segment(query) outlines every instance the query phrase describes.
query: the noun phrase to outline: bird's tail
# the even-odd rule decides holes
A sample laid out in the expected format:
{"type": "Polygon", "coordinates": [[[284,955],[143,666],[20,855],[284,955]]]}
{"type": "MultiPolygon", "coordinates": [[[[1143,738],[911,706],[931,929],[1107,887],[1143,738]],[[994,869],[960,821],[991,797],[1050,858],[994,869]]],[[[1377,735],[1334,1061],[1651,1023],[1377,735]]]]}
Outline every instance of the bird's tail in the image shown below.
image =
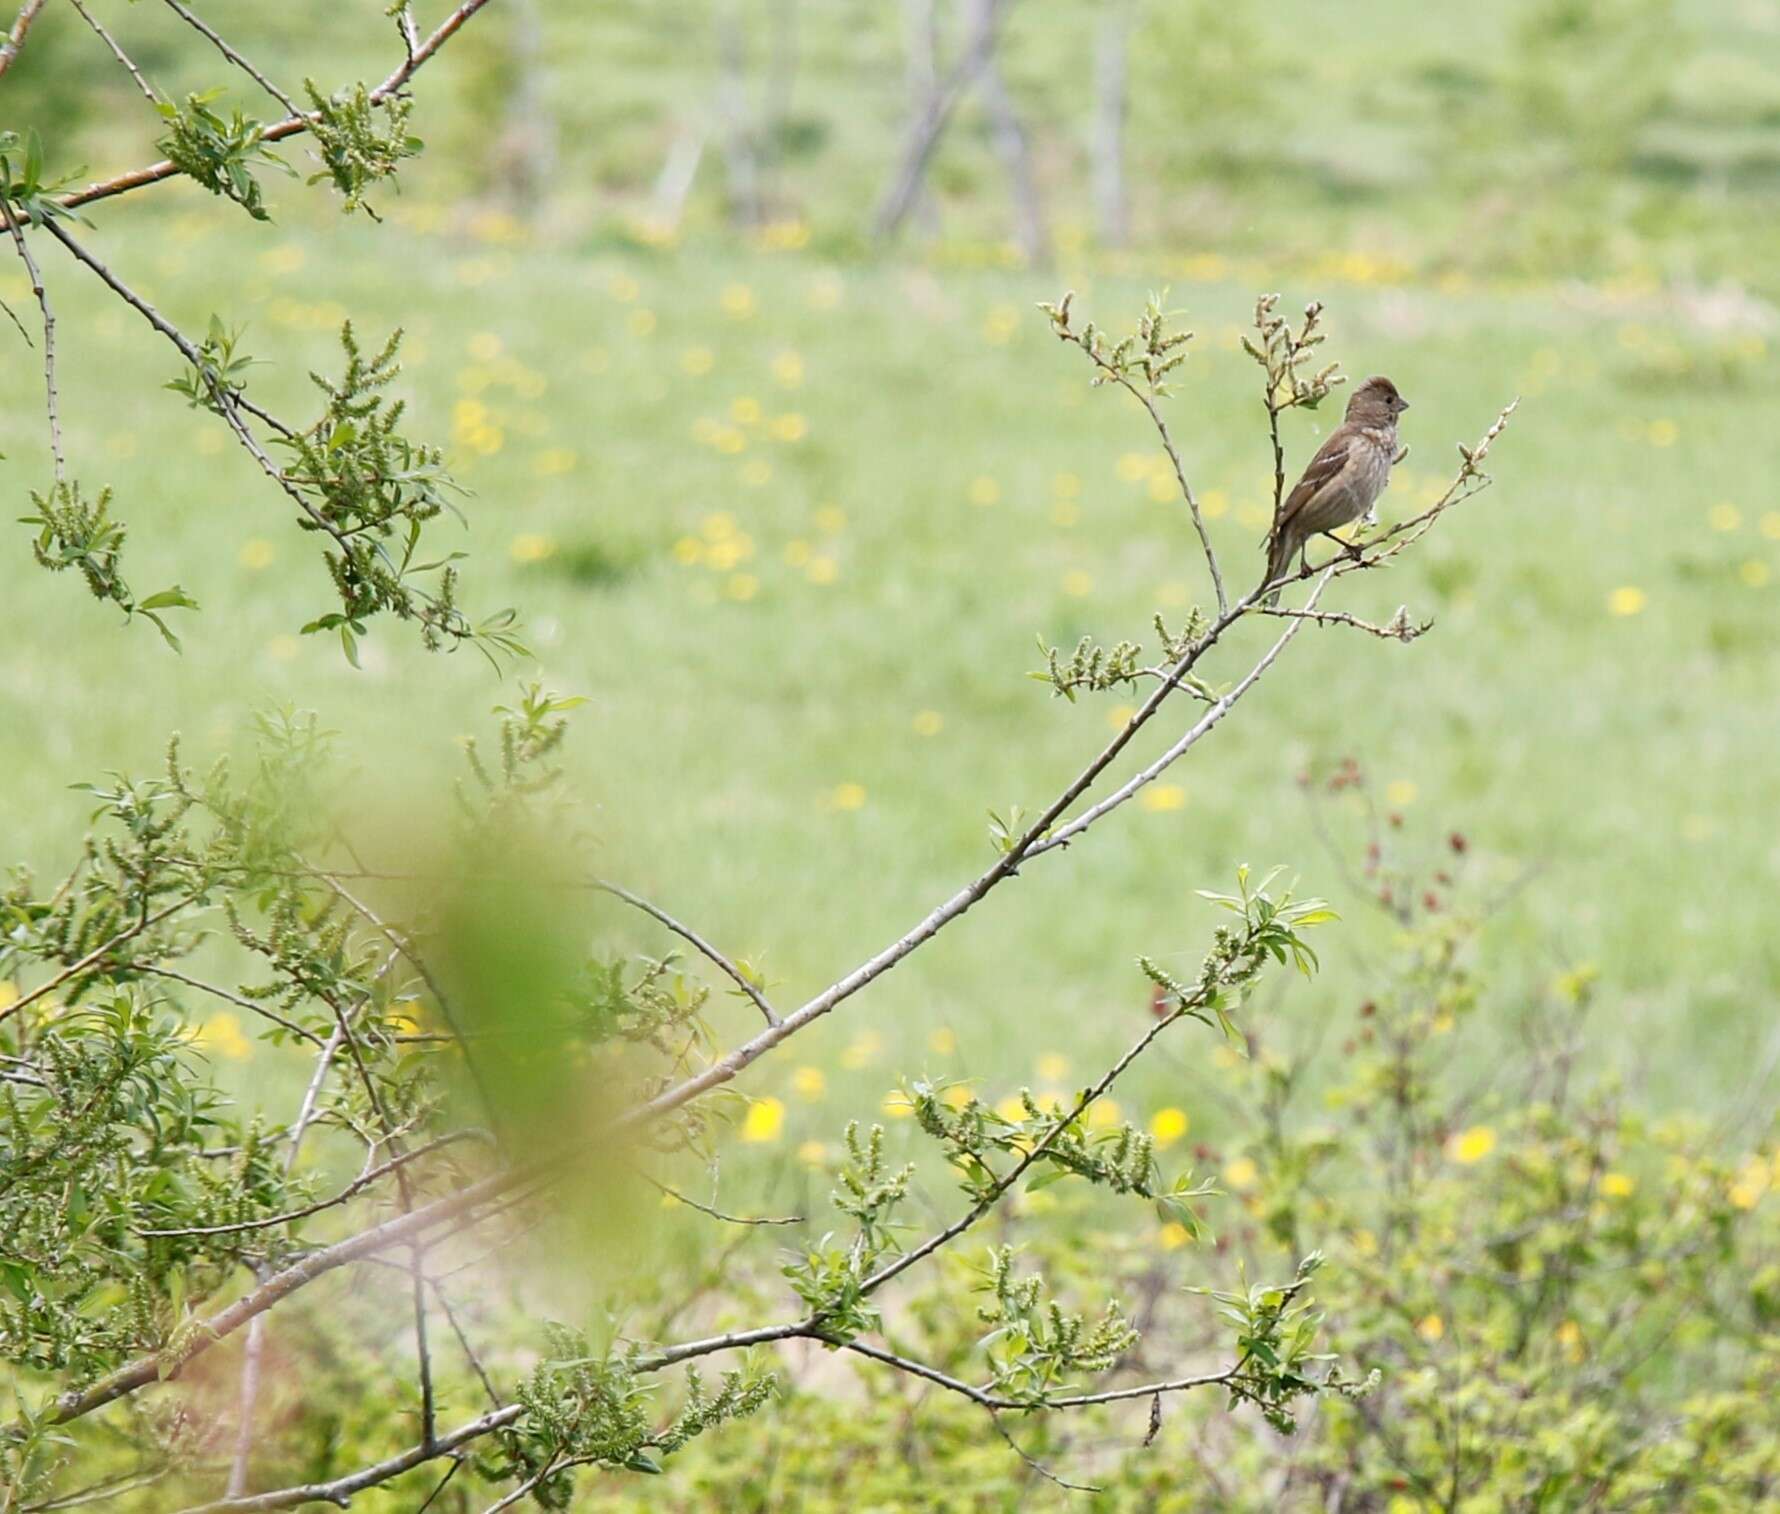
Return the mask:
{"type": "MultiPolygon", "coordinates": [[[[1257,589],[1263,589],[1289,572],[1292,554],[1294,549],[1287,533],[1277,529],[1269,536],[1267,565],[1265,575],[1257,589]]],[[[1280,592],[1277,588],[1265,596],[1263,603],[1270,608],[1277,605],[1280,592]]]]}

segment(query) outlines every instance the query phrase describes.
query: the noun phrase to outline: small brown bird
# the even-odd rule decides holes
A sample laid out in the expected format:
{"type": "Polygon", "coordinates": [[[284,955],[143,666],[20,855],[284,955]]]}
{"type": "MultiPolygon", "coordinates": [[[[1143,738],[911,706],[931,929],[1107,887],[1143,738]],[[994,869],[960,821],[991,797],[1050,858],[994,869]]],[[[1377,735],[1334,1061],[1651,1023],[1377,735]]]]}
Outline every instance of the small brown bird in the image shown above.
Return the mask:
{"type": "MultiPolygon", "coordinates": [[[[1398,450],[1397,417],[1409,407],[1390,378],[1375,376],[1364,381],[1350,397],[1343,422],[1323,443],[1278,511],[1268,542],[1268,564],[1263,589],[1291,571],[1293,558],[1300,558],[1311,537],[1335,530],[1368,514],[1387,484],[1398,450]]],[[[1269,605],[1278,602],[1278,589],[1266,598],[1269,605]]]]}

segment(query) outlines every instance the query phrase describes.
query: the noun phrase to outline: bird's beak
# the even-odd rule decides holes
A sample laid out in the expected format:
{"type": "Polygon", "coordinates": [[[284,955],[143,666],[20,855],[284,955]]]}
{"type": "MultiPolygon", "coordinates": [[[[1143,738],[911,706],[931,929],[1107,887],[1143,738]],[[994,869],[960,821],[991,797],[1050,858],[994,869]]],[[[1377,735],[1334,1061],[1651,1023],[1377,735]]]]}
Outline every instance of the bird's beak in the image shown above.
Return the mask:
{"type": "Polygon", "coordinates": [[[1398,405],[1400,410],[1405,411],[1410,407],[1410,402],[1399,397],[1398,405]]]}

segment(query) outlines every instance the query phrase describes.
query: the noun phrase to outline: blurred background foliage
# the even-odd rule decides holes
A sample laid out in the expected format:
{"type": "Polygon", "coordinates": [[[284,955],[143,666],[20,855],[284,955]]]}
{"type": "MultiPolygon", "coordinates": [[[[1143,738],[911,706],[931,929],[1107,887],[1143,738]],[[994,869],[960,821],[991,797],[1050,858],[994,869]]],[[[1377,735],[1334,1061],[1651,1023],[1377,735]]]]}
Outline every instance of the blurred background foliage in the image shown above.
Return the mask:
{"type": "MultiPolygon", "coordinates": [[[[756,1071],[724,1202],[818,1202],[845,1113],[878,1107],[903,1073],[1059,1092],[1127,1042],[1149,1008],[1133,958],[1197,938],[1197,900],[1241,862],[1288,862],[1347,916],[1319,982],[1267,1006],[1304,1045],[1346,1033],[1405,933],[1341,825],[1467,837],[1495,905],[1483,1000],[1433,1069],[1459,1112],[1420,1131],[1425,1159],[1480,1173],[1499,1142],[1609,1171],[1557,1132],[1466,1110],[1498,1059],[1526,1047],[1521,1010],[1586,978],[1592,1009],[1568,1054],[1585,1077],[1616,1079],[1610,1146],[1628,1117],[1655,1130],[1637,1200],[1662,1209],[1670,1120],[1766,1108],[1780,958],[1768,922],[1780,860],[1774,638],[1780,552],[1774,307],[1780,284],[1780,13],[1776,0],[1521,0],[1493,7],[1125,2],[1007,6],[996,62],[1023,169],[982,90],[967,91],[897,239],[872,233],[917,92],[962,56],[974,12],[965,4],[659,0],[558,8],[533,0],[479,20],[428,69],[411,124],[428,145],[370,228],[271,178],[271,228],[181,182],[93,209],[94,241],[187,328],[244,323],[257,393],[294,400],[350,312],[371,341],[401,323],[412,431],[442,444],[470,487],[466,600],[523,607],[547,682],[590,697],[562,759],[596,809],[598,862],[757,963],[793,1004],[899,932],[987,856],[983,812],[1050,794],[1122,715],[1114,701],[1065,706],[1025,679],[1033,642],[1130,635],[1204,594],[1162,456],[1119,396],[1088,394],[1032,307],[1071,285],[1119,325],[1163,285],[1199,334],[1171,415],[1226,560],[1258,574],[1271,460],[1238,334],[1260,289],[1330,303],[1333,353],[1354,373],[1389,372],[1414,403],[1387,511],[1411,510],[1511,394],[1526,401],[1493,466],[1502,483],[1391,574],[1355,584],[1356,611],[1433,613],[1435,632],[1408,650],[1316,632],[1172,783],[872,989],[870,997],[756,1071]],[[1119,38],[1127,68],[1119,212],[1105,199],[1103,68],[1119,38]],[[1310,800],[1350,756],[1370,780],[1310,800]]],[[[35,569],[15,527],[0,681],[10,852],[51,871],[82,831],[71,778],[152,765],[172,727],[199,756],[239,745],[256,703],[318,708],[377,783],[410,794],[454,761],[449,740],[504,696],[484,666],[375,636],[354,672],[330,640],[297,636],[314,594],[312,553],[209,419],[162,392],[168,356],[52,248],[44,263],[63,322],[63,418],[82,479],[112,484],[145,582],[180,581],[204,605],[181,657],[35,569]]],[[[97,177],[152,158],[159,125],[68,7],[51,4],[0,91],[0,128],[36,125],[55,165],[97,177]]],[[[399,54],[382,6],[287,7],[212,0],[204,14],[287,87],[383,77],[399,54]]],[[[1252,1189],[1258,1173],[1227,1068],[1187,1044],[1135,1073],[1123,1110],[1252,1189]]],[[[1496,1344],[1496,1295],[1478,1293],[1473,1336],[1435,1299],[1405,1300],[1395,1336],[1354,1293],[1354,1342],[1429,1355],[1496,1344]]],[[[0,464],[18,501],[45,465],[37,360],[15,344],[0,369],[0,464]]],[[[1735,1212],[1761,1211],[1770,1170],[1760,1118],[1677,1158],[1735,1212]]],[[[169,95],[226,79],[149,7],[109,7],[107,23],[169,95]]],[[[832,1480],[834,1423],[815,1396],[769,1442],[791,1481],[746,1490],[762,1507],[832,1480]]],[[[288,1091],[279,1058],[219,1022],[205,1045],[247,1104],[288,1091]]],[[[977,1418],[958,1434],[956,1471],[1011,1501],[1032,1490],[977,1418]]],[[[1129,1273],[1196,1279],[1175,1236],[1126,1234],[1129,1273]]],[[[1240,1199],[1219,1233],[1277,1267],[1265,1205],[1240,1199]]],[[[727,1498],[753,1461],[720,1434],[695,1453],[727,1498]]],[[[1567,1295],[1541,1292],[1532,1318],[1569,1362],[1567,1295]]],[[[906,1422],[900,1384],[866,1423],[877,1446],[906,1422]]],[[[1288,465],[1309,455],[1331,417],[1295,418],[1288,465]]],[[[1454,907],[1435,879],[1417,887],[1421,915],[1454,907]]],[[[1511,1223],[1512,1183],[1471,1216],[1511,1223]]],[[[6,261],[0,296],[19,309],[29,290],[6,261]]],[[[1710,1350],[1669,1374],[1680,1403],[1710,1350]]],[[[1342,1077],[1313,1057],[1311,1104],[1342,1077]]]]}

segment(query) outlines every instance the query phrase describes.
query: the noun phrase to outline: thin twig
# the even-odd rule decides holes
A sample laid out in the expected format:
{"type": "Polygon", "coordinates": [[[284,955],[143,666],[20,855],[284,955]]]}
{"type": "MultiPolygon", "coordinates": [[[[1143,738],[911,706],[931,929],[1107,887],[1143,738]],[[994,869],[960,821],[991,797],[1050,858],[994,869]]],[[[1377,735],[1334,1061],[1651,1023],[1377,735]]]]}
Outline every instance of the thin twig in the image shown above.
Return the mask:
{"type": "Polygon", "coordinates": [[[261,1003],[216,985],[161,965],[142,962],[128,963],[128,971],[175,981],[221,999],[272,1022],[295,1036],[319,1048],[325,1045],[321,1037],[261,1003]]]}
{"type": "Polygon", "coordinates": [[[463,1457],[454,1457],[449,1468],[417,1510],[415,1514],[424,1514],[433,1504],[465,1463],[463,1457]]]}
{"type": "Polygon", "coordinates": [[[1105,1491],[1100,1485],[1071,1482],[1051,1471],[1022,1448],[1003,1424],[997,1414],[991,1410],[991,1421],[1000,1436],[1028,1468],[1059,1487],[1069,1491],[1095,1493],[1105,1491]]]}
{"type": "Polygon", "coordinates": [[[55,319],[39,269],[7,196],[0,192],[0,212],[26,270],[41,313],[44,339],[43,362],[46,396],[46,409],[55,485],[60,486],[65,480],[65,463],[60,424],[56,368],[55,319]]]}
{"type": "MultiPolygon", "coordinates": [[[[399,93],[408,80],[477,12],[491,0],[464,0],[369,96],[370,103],[379,104],[399,93]]],[[[162,160],[61,197],[63,208],[73,208],[134,190],[178,176],[182,171],[171,160],[162,160]]],[[[309,131],[317,117],[314,113],[298,112],[266,128],[259,140],[270,143],[309,131]]]]}
{"type": "Polygon", "coordinates": [[[595,887],[620,899],[653,918],[690,944],[734,981],[740,989],[759,1009],[769,1026],[781,1024],[780,1018],[761,990],[735,963],[698,933],[643,897],[615,883],[603,879],[595,881],[595,887]]]}
{"type": "Polygon", "coordinates": [[[0,1022],[5,1020],[101,962],[116,948],[193,903],[199,895],[193,895],[178,900],[158,911],[142,917],[28,993],[0,1009],[0,1022]]]}
{"type": "Polygon", "coordinates": [[[216,379],[196,346],[133,289],[129,288],[104,262],[78,242],[53,218],[40,224],[83,264],[178,349],[205,381],[220,412],[244,448],[266,474],[299,507],[316,528],[326,533],[343,553],[350,556],[350,549],[340,530],[279,469],[242,418],[234,391],[216,379]]]}
{"type": "Polygon", "coordinates": [[[296,102],[227,42],[222,36],[178,0],[164,0],[169,8],[214,44],[224,57],[252,78],[263,90],[274,98],[293,116],[304,114],[296,102]]]}
{"type": "Polygon", "coordinates": [[[147,81],[137,66],[98,20],[90,14],[81,0],[69,0],[86,23],[107,46],[117,60],[129,73],[144,96],[152,106],[158,108],[162,102],[160,97],[147,81]]]}
{"type": "Polygon", "coordinates": [[[315,868],[311,874],[358,914],[409,962],[428,990],[448,1028],[461,1046],[466,1069],[476,1087],[478,1095],[498,1139],[500,1132],[498,1127],[499,1111],[466,1038],[461,1020],[455,1013],[440,984],[408,933],[390,926],[371,908],[342,885],[335,876],[315,868]]]}
{"type": "Polygon", "coordinates": [[[17,314],[4,300],[0,298],[0,308],[10,320],[28,347],[35,350],[35,344],[31,339],[30,334],[17,314]]]}
{"type": "Polygon", "coordinates": [[[738,1216],[724,1212],[691,1198],[682,1192],[646,1174],[639,1174],[648,1183],[664,1195],[722,1222],[743,1226],[786,1226],[806,1223],[806,1217],[799,1215],[776,1217],[760,1217],[738,1216]]]}
{"type": "Polygon", "coordinates": [[[1432,619],[1417,624],[1409,619],[1406,606],[1400,606],[1392,620],[1382,625],[1366,621],[1347,612],[1334,612],[1261,606],[1261,613],[1281,618],[1307,620],[1322,625],[1348,626],[1381,638],[1407,643],[1416,639],[1432,627],[1432,619]]]}
{"type": "Polygon", "coordinates": [[[430,1275],[427,1280],[466,1358],[494,1408],[499,1409],[502,1405],[502,1400],[480,1358],[470,1341],[444,1288],[443,1279],[430,1275]]]}
{"type": "Polygon", "coordinates": [[[140,1229],[135,1233],[147,1237],[233,1234],[268,1228],[297,1221],[346,1202],[385,1176],[424,1156],[465,1139],[487,1139],[486,1133],[476,1130],[462,1130],[448,1133],[422,1145],[403,1152],[362,1174],[331,1197],[281,1214],[219,1225],[160,1229],[140,1229]]]}
{"type": "Polygon", "coordinates": [[[412,12],[410,0],[402,0],[395,12],[395,19],[399,35],[402,39],[409,64],[414,66],[419,40],[412,12]]]}
{"type": "MultiPolygon", "coordinates": [[[[1122,387],[1136,398],[1148,414],[1173,467],[1177,482],[1187,506],[1211,575],[1220,615],[1229,611],[1228,598],[1217,558],[1195,494],[1188,478],[1183,461],[1152,395],[1145,393],[1124,373],[1115,368],[1087,345],[1077,340],[1077,344],[1122,387]]],[[[1076,340],[1072,334],[1065,339],[1076,340]]]]}
{"type": "MultiPolygon", "coordinates": [[[[1078,331],[1069,325],[1069,308],[1074,293],[1066,295],[1058,307],[1042,306],[1050,315],[1053,333],[1060,340],[1081,349],[1101,375],[1097,383],[1115,382],[1133,396],[1145,410],[1174,469],[1177,484],[1186,503],[1212,579],[1220,617],[1229,613],[1229,603],[1218,561],[1195,494],[1191,486],[1180,453],[1156,403],[1157,378],[1154,369],[1144,368],[1149,380],[1150,390],[1139,387],[1123,366],[1105,357],[1091,327],[1078,331]]],[[[1173,340],[1172,346],[1188,339],[1191,333],[1173,340]]]]}
{"type": "Polygon", "coordinates": [[[126,1474],[39,1502],[23,1506],[19,1514],[47,1514],[51,1511],[66,1509],[109,1499],[151,1485],[167,1475],[172,1467],[162,1466],[151,1471],[126,1474]]]}
{"type": "Polygon", "coordinates": [[[554,1453],[534,1475],[489,1506],[483,1514],[497,1514],[517,1503],[542,1483],[557,1469],[561,1460],[561,1451],[554,1453]]]}

